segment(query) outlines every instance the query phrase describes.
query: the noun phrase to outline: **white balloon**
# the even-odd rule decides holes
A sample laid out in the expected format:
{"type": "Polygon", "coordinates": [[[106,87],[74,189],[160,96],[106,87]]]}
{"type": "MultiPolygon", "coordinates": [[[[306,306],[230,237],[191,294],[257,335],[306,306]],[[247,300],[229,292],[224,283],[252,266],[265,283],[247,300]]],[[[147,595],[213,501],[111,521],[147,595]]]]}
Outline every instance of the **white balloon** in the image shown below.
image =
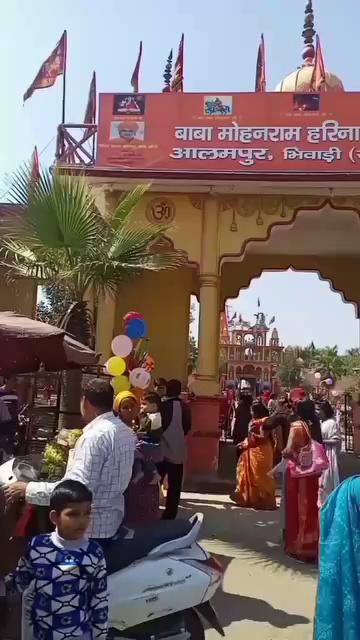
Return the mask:
{"type": "Polygon", "coordinates": [[[321,378],[322,377],[320,372],[316,372],[314,375],[314,376],[316,380],[320,380],[321,378]]]}
{"type": "Polygon", "coordinates": [[[128,356],[131,352],[133,348],[133,344],[132,339],[125,335],[118,335],[112,340],[111,347],[113,353],[117,356],[124,358],[128,356]]]}
{"type": "Polygon", "coordinates": [[[133,387],[138,388],[144,390],[150,385],[151,381],[151,374],[143,368],[139,367],[134,369],[130,372],[129,379],[133,387]]]}

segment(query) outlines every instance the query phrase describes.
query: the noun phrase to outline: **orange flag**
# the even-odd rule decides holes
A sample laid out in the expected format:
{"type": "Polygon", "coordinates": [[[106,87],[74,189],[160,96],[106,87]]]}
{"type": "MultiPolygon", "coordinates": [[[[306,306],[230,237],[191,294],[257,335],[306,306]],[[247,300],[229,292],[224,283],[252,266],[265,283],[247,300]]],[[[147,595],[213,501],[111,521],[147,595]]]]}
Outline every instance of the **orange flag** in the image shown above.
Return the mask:
{"type": "Polygon", "coordinates": [[[40,176],[40,166],[38,153],[37,146],[35,146],[33,152],[31,159],[31,179],[36,182],[39,180],[40,176]]]}
{"type": "Polygon", "coordinates": [[[139,50],[137,61],[131,78],[131,85],[133,88],[133,92],[138,94],[139,90],[139,74],[142,56],[142,41],[140,41],[139,50]]]}
{"type": "Polygon", "coordinates": [[[316,48],[314,69],[311,84],[311,89],[316,92],[319,92],[326,89],[326,74],[323,56],[319,37],[317,34],[316,39],[316,48]]]}
{"type": "Polygon", "coordinates": [[[96,74],[94,70],[90,85],[87,105],[84,118],[84,123],[91,124],[95,123],[96,119],[96,74]]]}
{"type": "Polygon", "coordinates": [[[176,92],[183,92],[184,68],[184,35],[183,33],[180,41],[178,53],[174,68],[174,72],[172,81],[171,86],[171,91],[176,92]]]}
{"type": "Polygon", "coordinates": [[[256,69],[255,92],[266,92],[266,77],[265,54],[265,48],[264,37],[262,33],[258,52],[256,69]]]}
{"type": "Polygon", "coordinates": [[[35,90],[49,87],[55,84],[57,76],[61,75],[65,73],[66,65],[67,39],[67,32],[64,31],[63,35],[50,55],[42,65],[34,80],[23,96],[24,103],[29,98],[30,98],[35,90]]]}

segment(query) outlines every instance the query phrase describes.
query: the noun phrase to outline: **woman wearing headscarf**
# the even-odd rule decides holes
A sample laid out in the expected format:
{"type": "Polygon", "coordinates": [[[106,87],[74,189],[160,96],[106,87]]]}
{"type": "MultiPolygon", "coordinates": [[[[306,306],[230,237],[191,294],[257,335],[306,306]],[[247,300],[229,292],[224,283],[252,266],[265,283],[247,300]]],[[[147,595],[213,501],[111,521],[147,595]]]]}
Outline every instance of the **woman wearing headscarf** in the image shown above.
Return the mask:
{"type": "Polygon", "coordinates": [[[360,636],[360,482],[359,475],[346,480],[331,494],[321,511],[320,562],[319,566],[320,570],[315,620],[314,640],[358,640],[360,636]]]}
{"type": "MultiPolygon", "coordinates": [[[[148,524],[159,518],[159,505],[160,501],[158,485],[150,484],[144,479],[135,484],[130,483],[125,493],[125,511],[124,524],[128,526],[135,526],[148,524]]],[[[139,414],[139,403],[135,394],[130,391],[125,391],[118,394],[114,401],[114,412],[127,426],[134,427],[139,414]]]]}
{"type": "Polygon", "coordinates": [[[230,498],[238,505],[244,507],[267,510],[276,509],[275,488],[275,480],[268,475],[274,465],[274,446],[271,431],[264,428],[268,415],[268,411],[262,403],[258,402],[252,405],[252,419],[249,426],[249,435],[239,446],[241,455],[237,467],[237,486],[230,498]]]}

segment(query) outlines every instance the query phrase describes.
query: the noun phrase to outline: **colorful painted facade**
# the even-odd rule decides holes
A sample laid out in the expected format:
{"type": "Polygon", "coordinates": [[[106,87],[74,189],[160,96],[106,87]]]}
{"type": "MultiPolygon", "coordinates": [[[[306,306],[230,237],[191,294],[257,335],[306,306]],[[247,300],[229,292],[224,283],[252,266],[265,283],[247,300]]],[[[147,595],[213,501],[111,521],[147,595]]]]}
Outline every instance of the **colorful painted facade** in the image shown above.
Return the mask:
{"type": "Polygon", "coordinates": [[[229,380],[241,388],[249,388],[253,394],[257,396],[265,389],[269,389],[274,392],[279,391],[279,381],[277,375],[278,370],[283,358],[283,347],[280,343],[277,329],[273,325],[275,320],[273,316],[268,324],[265,314],[261,312],[255,313],[255,322],[253,323],[244,320],[241,315],[233,314],[229,319],[227,310],[221,314],[220,323],[220,379],[222,388],[229,380]]]}

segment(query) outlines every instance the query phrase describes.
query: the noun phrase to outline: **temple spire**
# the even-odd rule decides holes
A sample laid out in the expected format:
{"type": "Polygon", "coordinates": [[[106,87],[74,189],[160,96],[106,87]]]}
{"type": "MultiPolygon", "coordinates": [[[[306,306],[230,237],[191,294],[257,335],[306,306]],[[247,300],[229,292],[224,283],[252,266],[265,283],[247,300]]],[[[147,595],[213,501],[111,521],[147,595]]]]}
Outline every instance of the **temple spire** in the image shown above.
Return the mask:
{"type": "Polygon", "coordinates": [[[302,55],[303,61],[303,65],[309,65],[314,64],[315,52],[314,41],[314,37],[316,34],[314,27],[314,18],[313,5],[312,0],[308,0],[306,5],[305,12],[304,28],[302,34],[304,40],[305,46],[302,55]]]}

